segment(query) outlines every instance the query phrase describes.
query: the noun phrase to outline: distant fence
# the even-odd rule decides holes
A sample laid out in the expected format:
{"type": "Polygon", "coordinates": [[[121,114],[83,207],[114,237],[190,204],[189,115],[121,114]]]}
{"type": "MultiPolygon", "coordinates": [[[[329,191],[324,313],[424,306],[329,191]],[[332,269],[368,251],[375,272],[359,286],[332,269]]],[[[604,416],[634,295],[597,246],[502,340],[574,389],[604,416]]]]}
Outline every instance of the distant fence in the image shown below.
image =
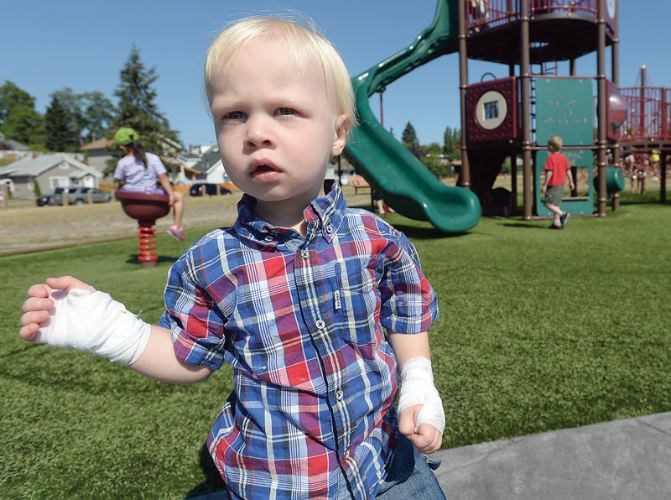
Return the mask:
{"type": "Polygon", "coordinates": [[[628,140],[643,141],[671,140],[671,89],[664,87],[632,87],[628,88],[620,88],[619,92],[627,102],[628,115],[620,130],[621,137],[628,140]]]}

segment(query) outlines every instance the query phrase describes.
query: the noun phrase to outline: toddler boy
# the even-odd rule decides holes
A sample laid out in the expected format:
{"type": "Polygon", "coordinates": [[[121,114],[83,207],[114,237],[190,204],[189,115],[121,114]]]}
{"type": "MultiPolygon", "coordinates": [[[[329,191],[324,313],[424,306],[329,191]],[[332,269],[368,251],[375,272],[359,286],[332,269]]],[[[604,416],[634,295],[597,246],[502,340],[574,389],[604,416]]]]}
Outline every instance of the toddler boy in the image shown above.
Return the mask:
{"type": "Polygon", "coordinates": [[[19,330],[24,339],[90,351],[127,364],[142,375],[178,383],[201,382],[226,361],[234,368],[233,390],[214,423],[208,439],[208,448],[232,498],[404,498],[411,494],[433,499],[445,497],[423,454],[440,448],[445,416],[432,376],[427,330],[438,313],[435,294],[422,271],[413,245],[400,233],[370,212],[348,208],[337,184],[328,194],[322,188],[329,158],[340,154],[356,121],[352,89],[346,68],[332,44],[314,30],[283,19],[252,17],[233,24],[215,39],[206,56],[205,83],[223,163],[232,181],[244,191],[234,227],[213,230],[194,244],[171,268],[165,292],[166,309],[157,327],[145,324],[108,296],[69,276],[31,287],[19,330]]]}

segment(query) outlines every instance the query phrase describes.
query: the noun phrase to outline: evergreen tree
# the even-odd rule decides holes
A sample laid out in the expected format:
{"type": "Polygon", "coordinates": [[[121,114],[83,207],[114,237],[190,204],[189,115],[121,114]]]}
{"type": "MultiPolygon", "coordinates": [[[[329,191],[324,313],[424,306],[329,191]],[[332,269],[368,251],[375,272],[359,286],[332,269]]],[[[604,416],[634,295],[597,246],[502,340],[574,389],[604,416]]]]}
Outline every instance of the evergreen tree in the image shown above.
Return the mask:
{"type": "Polygon", "coordinates": [[[120,84],[114,94],[119,98],[118,113],[113,123],[113,129],[123,126],[133,127],[140,135],[147,148],[159,151],[158,134],[178,140],[175,132],[170,129],[168,121],[159,111],[155,101],[157,94],[153,86],[158,77],[155,68],[147,69],[141,59],[139,51],[135,46],[120,73],[120,84]]]}
{"type": "Polygon", "coordinates": [[[447,126],[444,132],[443,141],[443,154],[447,155],[448,157],[452,157],[453,153],[454,146],[452,138],[452,132],[451,127],[447,126]]]}
{"type": "Polygon", "coordinates": [[[456,128],[454,129],[448,126],[444,131],[443,146],[443,153],[448,157],[453,159],[461,157],[461,137],[460,130],[456,128]]]}
{"type": "MultiPolygon", "coordinates": [[[[54,104],[54,101],[58,101],[58,112],[63,111],[63,116],[69,120],[67,127],[68,131],[72,133],[75,138],[75,143],[79,146],[83,145],[83,130],[85,127],[85,119],[82,107],[82,102],[81,95],[76,93],[70,87],[65,87],[64,89],[55,91],[51,94],[52,100],[50,106],[54,104]]],[[[47,138],[50,132],[47,129],[47,138]]],[[[50,150],[51,148],[47,145],[50,150]]]]}
{"type": "Polygon", "coordinates": [[[63,104],[60,98],[54,93],[50,104],[45,115],[45,146],[51,151],[70,151],[74,150],[79,146],[77,138],[78,134],[75,130],[76,124],[76,118],[73,118],[69,111],[63,104]]]}
{"type": "Polygon", "coordinates": [[[420,144],[414,127],[411,122],[407,122],[406,126],[403,131],[401,140],[404,146],[411,151],[412,151],[415,156],[419,157],[420,153],[420,144]]]}

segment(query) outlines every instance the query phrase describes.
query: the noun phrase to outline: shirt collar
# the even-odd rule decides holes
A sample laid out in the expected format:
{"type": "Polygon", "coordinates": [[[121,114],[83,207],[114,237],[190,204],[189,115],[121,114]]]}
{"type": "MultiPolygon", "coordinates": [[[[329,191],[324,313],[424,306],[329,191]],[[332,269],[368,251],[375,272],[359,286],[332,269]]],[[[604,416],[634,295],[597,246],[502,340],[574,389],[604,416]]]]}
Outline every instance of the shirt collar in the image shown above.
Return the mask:
{"type": "MultiPolygon", "coordinates": [[[[330,243],[337,232],[343,220],[346,203],[338,183],[333,183],[331,190],[325,195],[314,199],[304,211],[304,215],[307,225],[305,241],[310,241],[319,234],[330,243]]],[[[262,245],[274,248],[280,243],[296,237],[297,233],[293,229],[275,226],[259,218],[254,211],[256,200],[252,195],[244,194],[238,204],[238,218],[235,224],[235,230],[242,237],[262,245]]]]}

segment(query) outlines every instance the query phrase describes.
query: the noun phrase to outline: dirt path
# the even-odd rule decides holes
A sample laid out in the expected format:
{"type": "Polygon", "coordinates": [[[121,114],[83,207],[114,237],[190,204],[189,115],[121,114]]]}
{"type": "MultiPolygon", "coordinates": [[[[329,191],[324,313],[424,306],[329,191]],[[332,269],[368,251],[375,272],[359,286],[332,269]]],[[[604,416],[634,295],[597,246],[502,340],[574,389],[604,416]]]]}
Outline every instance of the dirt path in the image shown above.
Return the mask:
{"type": "MultiPolygon", "coordinates": [[[[0,211],[0,255],[4,255],[126,237],[135,238],[137,229],[136,221],[126,216],[118,202],[114,201],[106,204],[60,207],[36,207],[12,208],[0,211]]],[[[191,196],[187,198],[184,221],[185,226],[191,228],[211,228],[233,224],[236,214],[236,205],[241,196],[238,192],[231,195],[196,198],[191,196]]],[[[361,206],[369,202],[369,195],[352,195],[346,186],[345,191],[349,204],[361,206]]],[[[159,220],[156,227],[158,232],[165,231],[170,223],[170,216],[159,220]]]]}

